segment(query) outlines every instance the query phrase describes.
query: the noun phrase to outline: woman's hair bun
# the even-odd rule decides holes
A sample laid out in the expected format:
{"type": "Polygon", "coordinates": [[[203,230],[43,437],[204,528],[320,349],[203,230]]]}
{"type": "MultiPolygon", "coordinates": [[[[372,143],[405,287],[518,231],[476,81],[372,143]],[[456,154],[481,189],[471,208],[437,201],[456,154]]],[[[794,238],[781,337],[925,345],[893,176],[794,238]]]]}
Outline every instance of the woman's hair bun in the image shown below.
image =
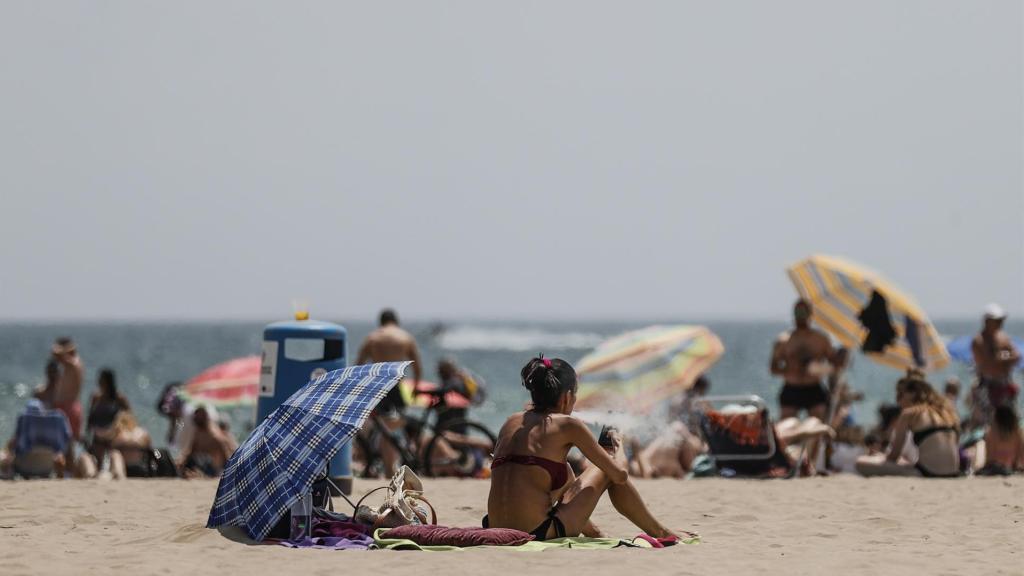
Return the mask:
{"type": "Polygon", "coordinates": [[[547,359],[541,354],[526,363],[521,372],[522,385],[530,391],[534,407],[541,409],[547,409],[555,406],[562,394],[575,391],[577,387],[577,375],[569,363],[561,359],[547,359]]]}
{"type": "Polygon", "coordinates": [[[551,360],[545,359],[541,353],[538,357],[530,360],[521,372],[522,383],[525,388],[531,391],[547,387],[549,378],[547,376],[551,369],[551,360]]]}
{"type": "Polygon", "coordinates": [[[564,390],[575,389],[575,373],[567,363],[560,359],[553,360],[545,358],[542,354],[529,361],[521,372],[523,386],[532,392],[530,394],[540,394],[546,397],[555,397],[564,390]]]}

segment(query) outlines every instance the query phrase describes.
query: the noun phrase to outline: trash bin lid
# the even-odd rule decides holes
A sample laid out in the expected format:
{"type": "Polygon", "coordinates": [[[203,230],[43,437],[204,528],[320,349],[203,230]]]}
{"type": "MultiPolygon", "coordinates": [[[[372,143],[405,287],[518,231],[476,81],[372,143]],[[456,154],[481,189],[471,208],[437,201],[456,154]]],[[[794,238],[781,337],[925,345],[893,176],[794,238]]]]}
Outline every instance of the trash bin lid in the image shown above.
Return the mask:
{"type": "Polygon", "coordinates": [[[347,334],[346,329],[339,325],[327,322],[312,320],[286,321],[271,323],[264,328],[264,339],[300,338],[339,339],[344,338],[347,334]]]}

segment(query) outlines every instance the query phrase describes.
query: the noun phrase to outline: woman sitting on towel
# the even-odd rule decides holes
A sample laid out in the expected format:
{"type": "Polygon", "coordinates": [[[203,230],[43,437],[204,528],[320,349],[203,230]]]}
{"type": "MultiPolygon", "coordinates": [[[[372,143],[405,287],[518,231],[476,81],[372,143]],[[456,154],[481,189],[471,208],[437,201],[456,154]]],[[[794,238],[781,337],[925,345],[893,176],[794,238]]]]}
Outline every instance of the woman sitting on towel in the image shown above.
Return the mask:
{"type": "Polygon", "coordinates": [[[620,437],[615,431],[611,435],[611,446],[603,448],[585,423],[571,416],[576,399],[577,377],[572,365],[560,359],[545,359],[542,355],[527,364],[521,371],[522,383],[531,393],[532,405],[528,410],[511,415],[501,429],[495,446],[487,514],[483,526],[511,528],[529,532],[538,540],[581,535],[596,537],[602,533],[589,519],[602,494],[607,491],[616,510],[652,537],[674,539],[675,535],[654,518],[643,502],[635,486],[629,479],[620,437]],[[567,463],[567,455],[574,446],[594,465],[576,478],[567,463]]]}
{"type": "Polygon", "coordinates": [[[946,398],[935,391],[924,379],[924,375],[917,371],[911,371],[897,383],[897,403],[902,409],[893,426],[891,443],[887,454],[860,457],[855,467],[864,476],[891,475],[937,477],[951,477],[959,475],[959,419],[953,407],[946,398]],[[917,460],[907,458],[903,451],[909,442],[916,446],[917,460]]]}

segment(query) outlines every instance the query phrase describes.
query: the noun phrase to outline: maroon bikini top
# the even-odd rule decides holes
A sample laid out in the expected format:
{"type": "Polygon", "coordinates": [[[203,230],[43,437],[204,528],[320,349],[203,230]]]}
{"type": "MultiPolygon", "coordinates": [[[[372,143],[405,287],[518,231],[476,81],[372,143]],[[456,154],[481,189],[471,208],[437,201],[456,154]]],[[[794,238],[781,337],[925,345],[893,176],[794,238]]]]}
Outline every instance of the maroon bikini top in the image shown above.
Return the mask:
{"type": "Polygon", "coordinates": [[[513,454],[494,458],[491,464],[492,469],[496,468],[506,463],[512,463],[524,465],[533,465],[541,467],[547,471],[551,479],[551,489],[553,490],[564,486],[568,480],[568,472],[566,463],[558,462],[537,456],[513,454]]]}

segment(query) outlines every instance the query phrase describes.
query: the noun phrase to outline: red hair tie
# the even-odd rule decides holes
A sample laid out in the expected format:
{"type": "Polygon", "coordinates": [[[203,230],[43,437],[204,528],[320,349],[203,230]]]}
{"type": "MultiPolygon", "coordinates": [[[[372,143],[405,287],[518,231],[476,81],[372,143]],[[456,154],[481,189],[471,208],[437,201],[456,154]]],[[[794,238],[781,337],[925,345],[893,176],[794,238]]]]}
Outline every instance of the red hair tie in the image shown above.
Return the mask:
{"type": "Polygon", "coordinates": [[[552,368],[552,364],[551,360],[546,358],[541,359],[545,367],[549,369],[552,368]]]}

